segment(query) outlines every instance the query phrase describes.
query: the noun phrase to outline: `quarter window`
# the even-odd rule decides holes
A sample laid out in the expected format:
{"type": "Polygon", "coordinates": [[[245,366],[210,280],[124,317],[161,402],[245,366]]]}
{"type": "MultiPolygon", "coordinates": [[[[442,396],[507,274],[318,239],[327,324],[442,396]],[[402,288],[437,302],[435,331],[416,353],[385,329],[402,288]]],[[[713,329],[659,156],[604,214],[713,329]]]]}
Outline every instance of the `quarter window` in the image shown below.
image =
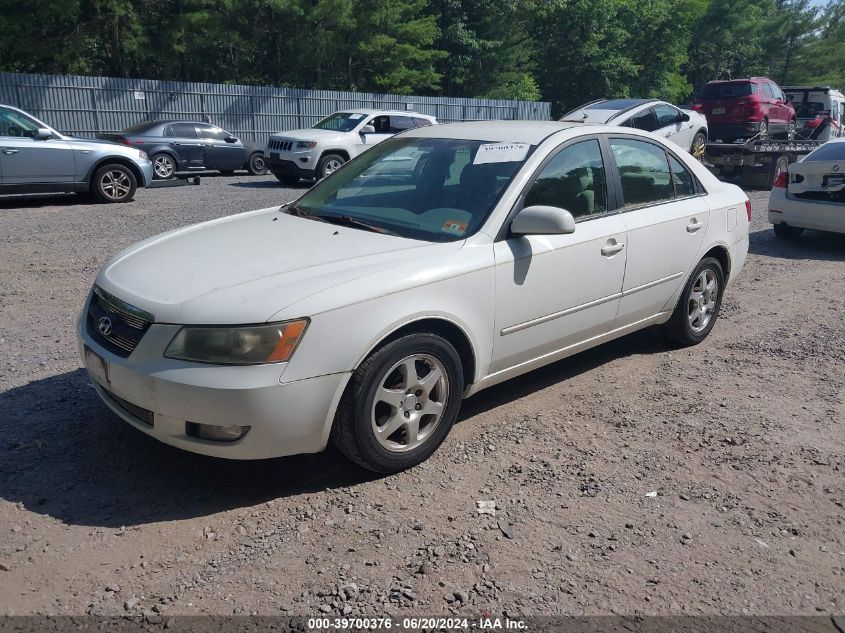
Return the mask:
{"type": "Polygon", "coordinates": [[[673,181],[665,151],[660,147],[644,141],[617,138],[609,140],[619,172],[625,206],[643,205],[672,199],[674,195],[673,181]]]}
{"type": "Polygon", "coordinates": [[[606,182],[605,170],[598,140],[589,140],[571,145],[562,150],[544,167],[536,180],[531,186],[525,197],[524,206],[545,205],[566,209],[576,218],[606,213],[607,209],[606,182]]]}

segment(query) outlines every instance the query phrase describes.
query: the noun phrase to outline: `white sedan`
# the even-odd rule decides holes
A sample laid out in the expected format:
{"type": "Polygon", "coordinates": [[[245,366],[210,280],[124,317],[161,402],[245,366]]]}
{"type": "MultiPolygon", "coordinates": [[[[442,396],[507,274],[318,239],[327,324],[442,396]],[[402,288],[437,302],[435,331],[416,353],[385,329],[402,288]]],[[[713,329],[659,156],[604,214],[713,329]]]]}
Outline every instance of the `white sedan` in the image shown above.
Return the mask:
{"type": "Polygon", "coordinates": [[[770,194],[768,218],[778,236],[788,238],[796,238],[806,229],[840,233],[845,233],[845,137],[826,142],[799,162],[788,166],[788,170],[779,175],[770,194]]]}
{"type": "Polygon", "coordinates": [[[452,428],[463,398],[508,379],[634,331],[659,323],[673,340],[685,345],[699,344],[715,325],[725,288],[743,268],[748,248],[749,201],[738,187],[720,182],[690,155],[650,133],[613,127],[551,122],[476,122],[414,129],[386,141],[353,160],[291,204],[222,218],[151,238],[113,257],[100,272],[77,325],[80,353],[101,399],[131,426],[168,444],[212,456],[249,459],[322,451],[330,440],[353,461],[378,472],[395,472],[420,463],[435,451],[452,428]]]}
{"type": "Polygon", "coordinates": [[[600,99],[586,104],[564,115],[560,121],[582,121],[586,123],[614,125],[639,129],[652,132],[668,139],[700,160],[704,159],[708,137],[708,126],[706,118],[699,112],[681,109],[669,103],[655,99],[632,99],[600,99]]]}

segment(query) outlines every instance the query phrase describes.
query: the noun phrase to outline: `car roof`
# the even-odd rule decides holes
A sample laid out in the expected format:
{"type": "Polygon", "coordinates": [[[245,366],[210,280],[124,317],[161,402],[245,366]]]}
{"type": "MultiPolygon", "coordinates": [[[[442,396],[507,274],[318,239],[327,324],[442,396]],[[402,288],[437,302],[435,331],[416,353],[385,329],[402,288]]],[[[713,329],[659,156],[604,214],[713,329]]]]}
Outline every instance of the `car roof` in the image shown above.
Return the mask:
{"type": "Polygon", "coordinates": [[[601,99],[583,105],[565,114],[560,121],[581,121],[589,123],[606,123],[624,113],[634,113],[646,105],[667,103],[653,98],[626,98],[609,100],[601,99]]]}
{"type": "Polygon", "coordinates": [[[346,108],[335,112],[332,114],[343,113],[358,113],[368,115],[383,115],[406,116],[415,116],[432,119],[436,118],[432,115],[427,115],[415,111],[401,110],[386,110],[366,108],[346,108]]]}
{"type": "MultiPolygon", "coordinates": [[[[536,146],[552,134],[574,128],[585,128],[581,123],[550,121],[500,121],[478,121],[443,124],[412,129],[402,133],[403,137],[415,137],[481,141],[490,142],[524,142],[536,146]]],[[[590,131],[595,132],[596,128],[591,126],[590,131]]]]}

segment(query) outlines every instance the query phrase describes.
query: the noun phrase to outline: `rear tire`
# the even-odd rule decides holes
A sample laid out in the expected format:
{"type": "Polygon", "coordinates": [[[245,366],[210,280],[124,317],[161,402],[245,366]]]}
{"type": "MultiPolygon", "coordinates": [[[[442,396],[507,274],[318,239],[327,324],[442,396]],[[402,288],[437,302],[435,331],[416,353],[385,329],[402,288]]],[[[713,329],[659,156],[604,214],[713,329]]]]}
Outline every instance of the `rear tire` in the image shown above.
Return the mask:
{"type": "Polygon", "coordinates": [[[177,168],[176,160],[168,154],[164,153],[159,153],[152,156],[151,160],[153,164],[153,175],[154,179],[168,179],[173,177],[177,168]]]}
{"type": "Polygon", "coordinates": [[[327,154],[320,159],[316,171],[316,176],[318,180],[322,179],[333,173],[347,162],[342,156],[335,154],[327,154]]]}
{"type": "Polygon", "coordinates": [[[121,164],[114,163],[105,165],[96,170],[92,178],[91,190],[97,200],[104,203],[123,203],[132,201],[137,187],[137,181],[131,169],[121,164]]]}
{"type": "Polygon", "coordinates": [[[267,172],[267,168],[263,153],[264,152],[254,152],[249,158],[247,165],[247,170],[251,176],[263,175],[267,172]]]}
{"type": "Polygon", "coordinates": [[[462,363],[457,351],[448,341],[436,334],[409,334],[391,342],[371,354],[354,372],[338,407],[331,433],[332,443],[350,460],[369,470],[381,473],[394,473],[416,466],[428,458],[440,445],[448,434],[458,414],[464,387],[462,363]]]}
{"type": "Polygon", "coordinates": [[[706,257],[700,261],[685,285],[674,311],[668,322],[664,326],[664,335],[671,340],[685,346],[696,345],[704,340],[713,328],[718,317],[722,299],[724,284],[724,272],[719,261],[711,257],[706,257]]]}
{"type": "Polygon", "coordinates": [[[784,223],[773,224],[774,233],[779,237],[786,239],[797,239],[803,233],[804,229],[799,227],[790,226],[784,223]]]}

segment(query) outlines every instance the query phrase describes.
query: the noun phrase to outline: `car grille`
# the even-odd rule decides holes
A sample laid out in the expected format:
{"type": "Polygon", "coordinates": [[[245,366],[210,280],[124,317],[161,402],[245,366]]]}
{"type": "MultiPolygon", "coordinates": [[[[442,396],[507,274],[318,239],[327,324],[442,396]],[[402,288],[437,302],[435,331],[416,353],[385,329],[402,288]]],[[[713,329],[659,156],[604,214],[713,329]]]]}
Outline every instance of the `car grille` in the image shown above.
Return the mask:
{"type": "Polygon", "coordinates": [[[87,329],[89,336],[109,351],[121,357],[128,357],[138,344],[149,327],[154,321],[153,315],[128,304],[95,286],[89,305],[87,320],[87,329]]]}
{"type": "Polygon", "coordinates": [[[291,151],[293,146],[293,141],[275,139],[271,139],[268,144],[268,148],[272,149],[284,151],[291,151]]]}
{"type": "Polygon", "coordinates": [[[104,389],[102,392],[114,406],[134,419],[150,427],[154,426],[154,413],[151,411],[131,403],[104,389]]]}

